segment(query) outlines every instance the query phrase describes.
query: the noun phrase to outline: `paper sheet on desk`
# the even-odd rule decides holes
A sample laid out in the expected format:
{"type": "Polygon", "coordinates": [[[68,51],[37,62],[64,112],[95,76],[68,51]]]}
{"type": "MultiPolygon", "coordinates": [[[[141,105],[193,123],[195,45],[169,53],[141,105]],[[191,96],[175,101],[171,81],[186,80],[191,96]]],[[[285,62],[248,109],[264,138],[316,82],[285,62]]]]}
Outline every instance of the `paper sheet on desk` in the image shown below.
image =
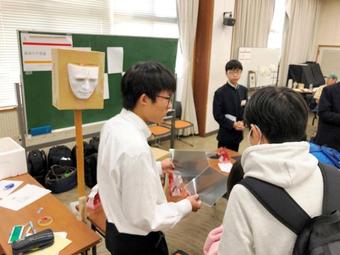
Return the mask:
{"type": "Polygon", "coordinates": [[[17,211],[26,206],[37,200],[52,191],[36,186],[37,185],[26,184],[24,187],[12,193],[8,196],[0,201],[0,207],[2,207],[17,211]]]}
{"type": "Polygon", "coordinates": [[[22,181],[5,180],[1,180],[0,183],[0,199],[2,199],[6,197],[16,189],[22,184],[22,181]],[[13,187],[6,189],[6,186],[13,184],[13,187]]]}
{"type": "Polygon", "coordinates": [[[54,234],[54,241],[53,245],[44,249],[39,250],[35,252],[29,253],[32,255],[55,255],[57,254],[72,242],[72,241],[68,239],[63,237],[60,235],[54,234]]]}
{"type": "Polygon", "coordinates": [[[232,165],[229,161],[228,163],[218,163],[218,165],[221,171],[228,173],[229,173],[232,167],[232,165]]]}

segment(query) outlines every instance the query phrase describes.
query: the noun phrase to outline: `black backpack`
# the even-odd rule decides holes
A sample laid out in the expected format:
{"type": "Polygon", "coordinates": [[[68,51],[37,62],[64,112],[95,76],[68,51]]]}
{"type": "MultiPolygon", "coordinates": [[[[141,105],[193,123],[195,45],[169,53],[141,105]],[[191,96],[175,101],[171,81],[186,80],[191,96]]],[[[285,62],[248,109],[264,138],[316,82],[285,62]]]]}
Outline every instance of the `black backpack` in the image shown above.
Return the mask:
{"type": "Polygon", "coordinates": [[[67,191],[73,188],[77,185],[77,175],[76,168],[74,167],[69,166],[53,165],[48,171],[48,172],[45,178],[45,187],[51,190],[53,194],[54,193],[59,193],[67,191]]]}
{"type": "Polygon", "coordinates": [[[44,185],[44,180],[47,173],[47,164],[46,155],[44,151],[42,150],[34,150],[30,151],[27,157],[27,159],[28,173],[36,179],[40,184],[44,185]]]}
{"type": "Polygon", "coordinates": [[[293,255],[336,255],[340,254],[340,200],[339,196],[340,192],[340,173],[336,168],[327,165],[319,164],[322,173],[324,184],[323,211],[321,215],[311,219],[308,215],[290,196],[283,188],[255,178],[247,177],[239,182],[247,188],[268,211],[277,219],[297,235],[297,239],[294,246],[293,255]]]}
{"type": "Polygon", "coordinates": [[[52,165],[75,166],[74,165],[74,161],[73,163],[71,150],[67,146],[61,145],[59,146],[55,146],[51,148],[50,148],[48,156],[48,168],[50,169],[52,165]]]}
{"type": "MultiPolygon", "coordinates": [[[[83,153],[84,159],[87,155],[88,156],[92,154],[97,152],[96,151],[93,147],[93,146],[88,143],[85,140],[83,143],[83,153]]],[[[73,161],[75,167],[77,163],[76,152],[76,144],[72,149],[71,153],[71,157],[73,161]]]]}
{"type": "Polygon", "coordinates": [[[99,136],[95,136],[91,138],[89,142],[89,144],[93,149],[93,151],[97,153],[98,152],[99,142],[100,139],[99,136]]]}
{"type": "Polygon", "coordinates": [[[97,153],[92,153],[94,154],[89,155],[84,158],[84,164],[85,178],[85,182],[87,186],[91,188],[97,184],[97,153]]]}

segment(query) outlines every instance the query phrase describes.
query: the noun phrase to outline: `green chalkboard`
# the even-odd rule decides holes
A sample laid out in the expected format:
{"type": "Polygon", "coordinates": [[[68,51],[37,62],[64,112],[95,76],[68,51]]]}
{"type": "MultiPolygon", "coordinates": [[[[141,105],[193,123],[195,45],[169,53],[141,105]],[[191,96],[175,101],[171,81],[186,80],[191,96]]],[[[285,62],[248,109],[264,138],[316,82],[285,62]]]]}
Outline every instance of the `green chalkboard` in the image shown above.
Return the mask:
{"type": "MultiPolygon", "coordinates": [[[[73,47],[91,47],[92,50],[106,52],[107,47],[124,47],[124,52],[123,71],[127,70],[131,65],[139,61],[145,61],[149,60],[158,61],[167,66],[170,70],[174,71],[175,67],[177,48],[177,39],[167,38],[128,37],[127,36],[78,34],[67,34],[72,35],[73,47]]],[[[52,104],[52,88],[51,71],[42,71],[22,72],[22,80],[24,88],[24,92],[27,126],[29,134],[31,128],[47,125],[51,125],[53,129],[69,127],[74,125],[74,120],[73,111],[61,111],[56,109],[52,104]]],[[[104,109],[100,110],[83,110],[83,123],[89,123],[106,120],[116,114],[121,110],[122,104],[120,89],[121,74],[108,74],[109,84],[110,99],[104,101],[104,109]]],[[[21,41],[20,33],[50,34],[45,32],[18,31],[20,53],[22,54],[21,41]]],[[[23,63],[21,62],[22,71],[23,69],[23,63]]],[[[105,60],[105,66],[107,64],[107,60],[105,60]]],[[[54,35],[59,33],[50,33],[54,35]]],[[[107,65],[105,69],[107,72],[107,65]]]]}

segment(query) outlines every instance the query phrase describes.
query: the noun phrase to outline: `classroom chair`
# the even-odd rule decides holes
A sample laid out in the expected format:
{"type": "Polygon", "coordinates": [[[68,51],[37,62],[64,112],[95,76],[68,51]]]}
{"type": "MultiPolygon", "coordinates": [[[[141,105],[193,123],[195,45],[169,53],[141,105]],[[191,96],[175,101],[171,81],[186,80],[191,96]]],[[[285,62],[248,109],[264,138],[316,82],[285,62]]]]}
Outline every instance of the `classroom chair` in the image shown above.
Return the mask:
{"type": "MultiPolygon", "coordinates": [[[[184,130],[186,129],[190,129],[191,130],[190,134],[193,135],[194,135],[194,125],[190,121],[184,120],[181,119],[182,111],[182,109],[181,102],[177,101],[176,100],[174,105],[175,115],[175,123],[174,123],[177,141],[178,140],[192,147],[193,147],[193,144],[190,143],[181,139],[180,135],[182,135],[184,130]]],[[[171,120],[167,120],[162,123],[162,125],[167,127],[171,128],[171,120]]]]}
{"type": "Polygon", "coordinates": [[[152,140],[155,141],[155,146],[160,147],[161,147],[160,144],[161,138],[163,138],[169,136],[171,133],[171,129],[167,127],[163,126],[153,123],[152,123],[148,125],[149,129],[151,132],[152,136],[152,140]]]}

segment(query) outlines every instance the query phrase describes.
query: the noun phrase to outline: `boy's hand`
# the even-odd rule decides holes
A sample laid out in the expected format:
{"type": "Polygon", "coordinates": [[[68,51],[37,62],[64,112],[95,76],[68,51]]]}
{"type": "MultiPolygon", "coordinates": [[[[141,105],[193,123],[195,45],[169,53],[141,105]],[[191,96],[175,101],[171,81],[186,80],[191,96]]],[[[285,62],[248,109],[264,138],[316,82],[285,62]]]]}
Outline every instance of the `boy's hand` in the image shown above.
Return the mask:
{"type": "Polygon", "coordinates": [[[244,130],[244,125],[243,121],[238,121],[233,123],[235,124],[233,126],[235,130],[242,131],[244,130]]]}
{"type": "Polygon", "coordinates": [[[201,199],[200,201],[199,196],[198,194],[194,194],[196,195],[189,196],[185,199],[188,199],[190,202],[192,206],[192,211],[194,212],[198,211],[199,208],[200,210],[201,204],[201,199]]]}
{"type": "Polygon", "coordinates": [[[162,161],[161,164],[163,174],[166,174],[173,173],[174,167],[174,166],[173,162],[169,159],[166,159],[162,161]]]}

